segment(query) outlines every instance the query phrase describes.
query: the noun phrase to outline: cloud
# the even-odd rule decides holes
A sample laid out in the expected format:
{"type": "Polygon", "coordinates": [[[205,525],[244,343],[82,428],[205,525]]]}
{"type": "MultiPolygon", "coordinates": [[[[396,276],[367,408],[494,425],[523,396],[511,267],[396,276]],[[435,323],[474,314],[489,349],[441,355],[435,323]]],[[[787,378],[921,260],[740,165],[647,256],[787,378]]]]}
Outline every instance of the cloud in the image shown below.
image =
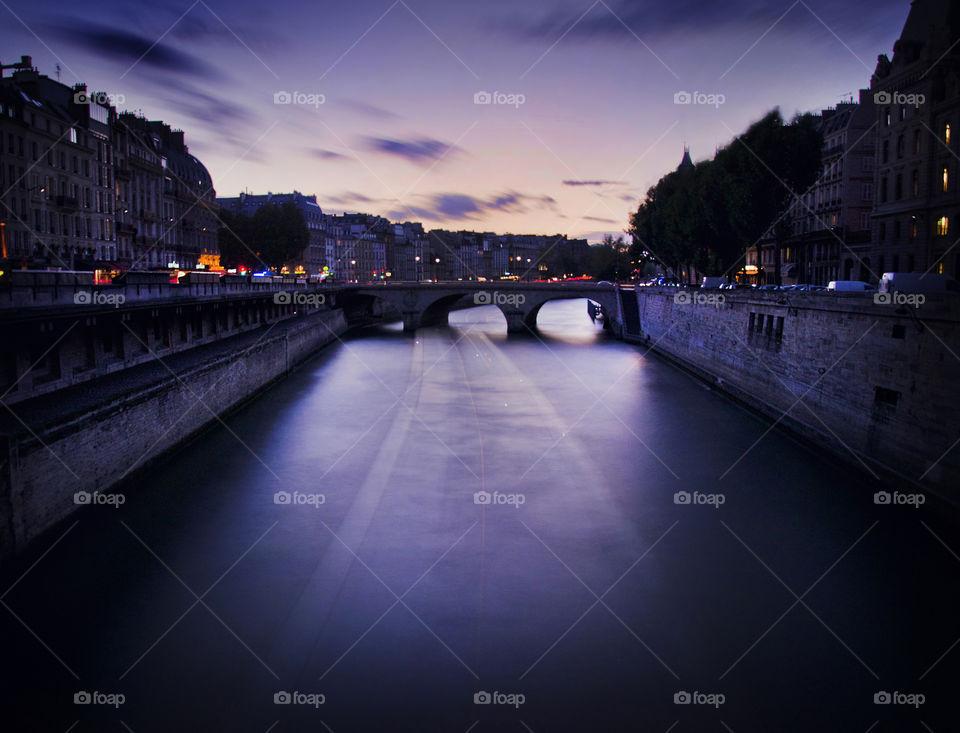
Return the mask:
{"type": "Polygon", "coordinates": [[[357,192],[350,191],[346,191],[336,195],[325,197],[325,202],[341,206],[347,206],[353,204],[369,204],[378,203],[378,200],[357,192]]]}
{"type": "Polygon", "coordinates": [[[621,223],[616,220],[607,218],[592,216],[582,216],[581,219],[584,220],[593,221],[603,223],[616,224],[621,223]]]}
{"type": "Polygon", "coordinates": [[[365,116],[376,119],[387,120],[393,120],[400,119],[401,116],[384,108],[369,104],[361,101],[349,99],[338,100],[338,104],[349,108],[365,116]]]}
{"type": "Polygon", "coordinates": [[[396,140],[384,138],[369,137],[365,139],[365,146],[372,151],[401,158],[417,164],[438,160],[451,152],[459,152],[459,148],[434,139],[424,138],[413,140],[396,140]]]}
{"type": "MultiPolygon", "coordinates": [[[[672,0],[668,4],[657,0],[612,0],[607,8],[601,3],[581,18],[582,10],[558,5],[536,20],[515,20],[497,21],[494,27],[499,31],[531,39],[555,41],[560,38],[635,41],[638,36],[645,39],[670,34],[715,33],[722,28],[767,28],[779,18],[778,28],[790,31],[807,26],[817,26],[822,31],[819,19],[803,6],[799,6],[784,14],[787,8],[783,0],[729,0],[725,2],[705,3],[700,0],[672,0]]],[[[828,15],[817,9],[831,29],[861,36],[870,31],[863,23],[864,14],[874,18],[879,10],[906,13],[903,0],[854,0],[830,6],[828,15]]]]}
{"type": "Polygon", "coordinates": [[[482,220],[485,215],[493,212],[524,213],[533,209],[554,210],[557,202],[552,196],[526,194],[513,191],[508,191],[504,193],[483,198],[461,193],[440,193],[419,197],[416,203],[404,209],[398,209],[388,212],[389,217],[395,219],[407,218],[414,216],[436,222],[474,221],[482,220]]]}
{"type": "Polygon", "coordinates": [[[171,79],[156,85],[156,95],[164,100],[175,109],[193,119],[205,123],[209,126],[219,127],[225,125],[227,130],[232,130],[240,123],[247,123],[255,119],[249,109],[225,97],[221,97],[187,82],[171,79]]]}
{"type": "Polygon", "coordinates": [[[223,76],[217,69],[200,58],[181,51],[161,41],[155,41],[128,31],[82,21],[72,21],[67,23],[50,26],[53,34],[75,46],[82,48],[104,58],[109,58],[135,68],[139,66],[155,71],[174,72],[206,79],[219,79],[223,76]]]}
{"type": "Polygon", "coordinates": [[[566,186],[596,186],[615,185],[619,185],[620,182],[607,180],[563,180],[562,183],[566,186]]]}
{"type": "Polygon", "coordinates": [[[308,150],[308,154],[322,160],[353,160],[350,157],[333,151],[317,148],[308,150]]]}

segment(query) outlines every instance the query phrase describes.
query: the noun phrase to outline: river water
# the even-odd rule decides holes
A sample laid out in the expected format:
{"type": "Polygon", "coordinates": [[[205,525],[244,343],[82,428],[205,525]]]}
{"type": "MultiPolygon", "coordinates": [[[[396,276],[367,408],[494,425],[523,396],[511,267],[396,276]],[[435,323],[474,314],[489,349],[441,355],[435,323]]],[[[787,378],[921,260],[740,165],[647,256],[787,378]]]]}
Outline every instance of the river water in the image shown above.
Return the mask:
{"type": "Polygon", "coordinates": [[[396,324],[353,332],[125,489],[123,507],[92,506],[52,534],[4,580],[2,618],[5,715],[15,731],[537,731],[890,731],[955,729],[955,685],[960,676],[960,547],[955,526],[909,504],[874,504],[876,486],[851,467],[817,454],[644,349],[615,341],[588,319],[584,300],[545,305],[538,337],[508,337],[502,315],[492,306],[453,313],[448,326],[404,334],[396,324]],[[74,704],[77,693],[88,693],[93,703],[74,704]]]}

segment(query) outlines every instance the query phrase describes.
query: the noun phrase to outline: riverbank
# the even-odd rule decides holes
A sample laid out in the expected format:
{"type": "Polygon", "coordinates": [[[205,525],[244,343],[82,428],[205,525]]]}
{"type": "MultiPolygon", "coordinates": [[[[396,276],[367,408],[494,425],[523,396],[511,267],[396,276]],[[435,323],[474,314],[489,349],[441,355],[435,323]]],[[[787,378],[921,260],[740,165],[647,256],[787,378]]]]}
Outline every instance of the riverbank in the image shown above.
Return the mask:
{"type": "Polygon", "coordinates": [[[0,560],[11,557],[87,503],[123,501],[108,493],[129,483],[136,475],[289,372],[296,365],[336,339],[349,328],[341,310],[324,310],[263,325],[256,329],[122,370],[85,384],[77,385],[17,405],[0,419],[4,448],[0,465],[0,506],[4,518],[0,530],[0,560]]]}
{"type": "Polygon", "coordinates": [[[960,305],[954,296],[929,296],[919,308],[874,302],[870,295],[749,293],[648,288],[636,289],[640,330],[625,334],[628,341],[643,344],[771,421],[875,477],[900,488],[922,489],[955,506],[960,505],[960,487],[955,478],[960,472],[960,392],[955,388],[960,380],[960,349],[949,346],[960,344],[960,305]]]}

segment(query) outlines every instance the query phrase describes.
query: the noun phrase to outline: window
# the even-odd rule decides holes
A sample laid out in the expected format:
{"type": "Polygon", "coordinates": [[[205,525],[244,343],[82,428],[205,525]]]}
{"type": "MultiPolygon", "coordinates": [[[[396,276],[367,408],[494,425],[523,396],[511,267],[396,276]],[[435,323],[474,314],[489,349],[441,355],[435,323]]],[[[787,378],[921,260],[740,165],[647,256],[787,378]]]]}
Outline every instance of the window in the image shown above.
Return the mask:
{"type": "Polygon", "coordinates": [[[892,390],[878,386],[875,386],[875,404],[880,405],[885,405],[896,406],[901,395],[899,391],[892,390]]]}
{"type": "Polygon", "coordinates": [[[945,165],[942,169],[942,191],[946,193],[949,189],[949,182],[948,169],[945,165]]]}
{"type": "Polygon", "coordinates": [[[946,145],[950,145],[951,137],[951,126],[949,122],[946,122],[944,126],[944,142],[946,145]]]}
{"type": "Polygon", "coordinates": [[[872,184],[863,184],[861,188],[861,197],[863,201],[871,201],[873,193],[872,190],[872,184]]]}
{"type": "Polygon", "coordinates": [[[879,238],[880,242],[884,242],[886,239],[886,222],[881,222],[879,225],[879,238]]]}
{"type": "Polygon", "coordinates": [[[887,163],[889,159],[889,151],[890,143],[889,139],[882,141],[882,163],[887,163]]]}
{"type": "Polygon", "coordinates": [[[911,189],[913,197],[919,197],[919,171],[915,169],[912,173],[911,189]]]}
{"type": "Polygon", "coordinates": [[[885,127],[889,128],[891,123],[891,114],[890,109],[888,106],[884,111],[884,121],[885,127]]]}
{"type": "Polygon", "coordinates": [[[947,236],[949,229],[949,221],[947,216],[941,216],[936,223],[936,234],[939,236],[947,236]]]}
{"type": "Polygon", "coordinates": [[[77,130],[71,127],[69,131],[69,141],[74,144],[78,143],[77,142],[77,130]]]}
{"type": "Polygon", "coordinates": [[[914,133],[914,154],[918,156],[921,152],[921,140],[920,131],[916,130],[914,133]]]}
{"type": "MultiPolygon", "coordinates": [[[[894,241],[898,241],[901,235],[901,223],[899,219],[894,221],[893,227],[893,231],[894,241]]],[[[896,270],[896,267],[893,269],[896,270]]]]}
{"type": "MultiPolygon", "coordinates": [[[[911,239],[916,239],[918,235],[918,219],[915,215],[910,217],[910,221],[909,234],[911,239]]],[[[912,264],[910,269],[912,272],[912,264]]]]}
{"type": "Polygon", "coordinates": [[[895,191],[894,195],[896,200],[902,199],[902,174],[897,174],[895,180],[895,191]]]}
{"type": "Polygon", "coordinates": [[[887,202],[888,198],[888,180],[885,176],[881,181],[881,202],[887,202]]]}
{"type": "Polygon", "coordinates": [[[904,136],[900,135],[897,140],[897,157],[902,158],[904,154],[904,136]]]}

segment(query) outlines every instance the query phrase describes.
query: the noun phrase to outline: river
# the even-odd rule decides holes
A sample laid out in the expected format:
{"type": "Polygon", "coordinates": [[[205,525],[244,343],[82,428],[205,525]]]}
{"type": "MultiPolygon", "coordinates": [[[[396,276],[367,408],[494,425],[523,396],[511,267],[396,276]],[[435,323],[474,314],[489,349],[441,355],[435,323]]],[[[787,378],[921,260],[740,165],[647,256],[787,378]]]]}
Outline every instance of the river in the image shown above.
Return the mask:
{"type": "Polygon", "coordinates": [[[124,488],[123,506],[92,506],[58,529],[4,579],[2,621],[7,707],[18,731],[499,731],[939,731],[953,716],[953,686],[960,677],[960,544],[955,527],[923,507],[874,503],[877,487],[855,470],[809,449],[645,349],[613,340],[588,319],[584,300],[545,305],[538,337],[508,337],[503,317],[493,306],[455,312],[448,326],[404,334],[398,324],[356,330],[124,488]]]}

